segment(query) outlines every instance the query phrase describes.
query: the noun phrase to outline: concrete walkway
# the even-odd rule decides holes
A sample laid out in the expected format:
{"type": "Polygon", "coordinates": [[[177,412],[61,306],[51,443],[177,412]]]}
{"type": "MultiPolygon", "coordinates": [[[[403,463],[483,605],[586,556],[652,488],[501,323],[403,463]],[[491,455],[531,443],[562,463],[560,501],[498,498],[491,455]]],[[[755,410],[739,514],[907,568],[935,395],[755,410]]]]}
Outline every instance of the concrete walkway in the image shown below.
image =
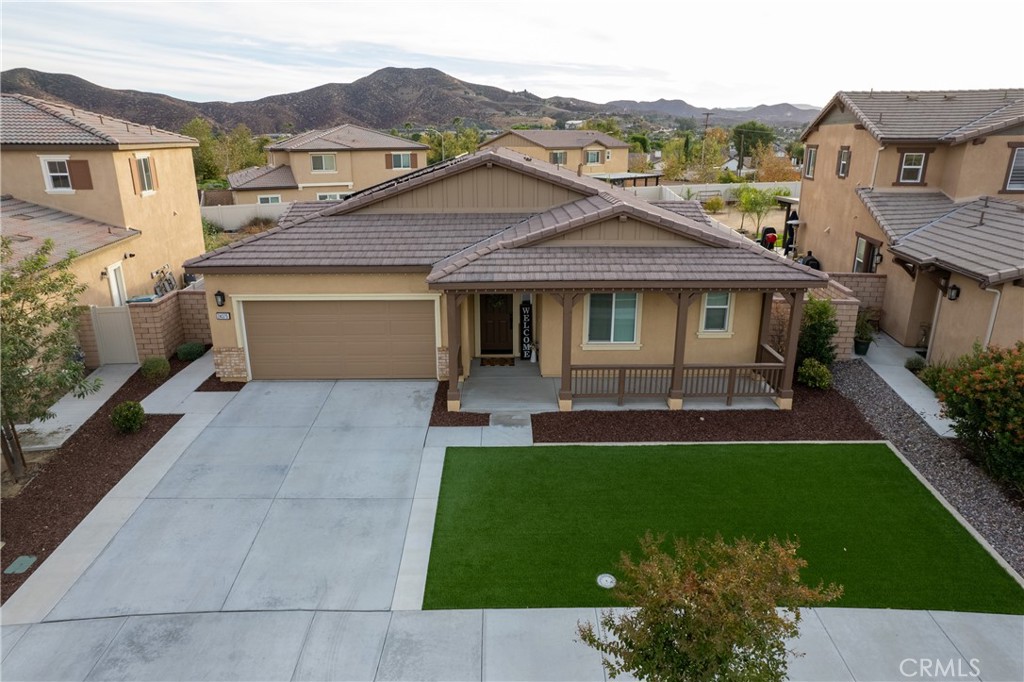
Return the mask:
{"type": "MultiPolygon", "coordinates": [[[[420,611],[445,451],[450,445],[528,445],[533,441],[529,425],[428,429],[434,382],[252,382],[217,411],[189,412],[128,474],[1,609],[2,679],[119,680],[280,680],[297,679],[400,680],[606,680],[598,654],[574,641],[576,622],[598,619],[596,608],[567,609],[420,611]]],[[[998,615],[855,609],[808,609],[793,648],[807,655],[793,659],[789,675],[795,680],[954,679],[974,663],[982,680],[1023,680],[1024,617],[998,615]],[[934,675],[935,665],[954,666],[952,674],[934,675]]],[[[186,392],[184,380],[157,398],[168,406],[186,392]]]]}
{"type": "Polygon", "coordinates": [[[885,333],[879,333],[870,347],[867,355],[861,356],[870,367],[940,436],[951,437],[955,435],[950,421],[941,416],[941,406],[933,391],[903,366],[909,357],[920,357],[913,349],[902,346],[885,333]]]}

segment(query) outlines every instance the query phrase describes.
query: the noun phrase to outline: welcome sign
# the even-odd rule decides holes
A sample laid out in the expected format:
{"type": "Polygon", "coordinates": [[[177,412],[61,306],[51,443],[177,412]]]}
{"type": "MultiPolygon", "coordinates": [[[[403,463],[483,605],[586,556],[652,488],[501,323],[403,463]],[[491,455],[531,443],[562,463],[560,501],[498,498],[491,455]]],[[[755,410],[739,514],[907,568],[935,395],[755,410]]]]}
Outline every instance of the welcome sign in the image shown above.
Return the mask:
{"type": "Polygon", "coordinates": [[[521,359],[526,360],[531,359],[533,350],[532,347],[533,342],[532,333],[532,302],[523,302],[520,307],[520,337],[521,359]]]}

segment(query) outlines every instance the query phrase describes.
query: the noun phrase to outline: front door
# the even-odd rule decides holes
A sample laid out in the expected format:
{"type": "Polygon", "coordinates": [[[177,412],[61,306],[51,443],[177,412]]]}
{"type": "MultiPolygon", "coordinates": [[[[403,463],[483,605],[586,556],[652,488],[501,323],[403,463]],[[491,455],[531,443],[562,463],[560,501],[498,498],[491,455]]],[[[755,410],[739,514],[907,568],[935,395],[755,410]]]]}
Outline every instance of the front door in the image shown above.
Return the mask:
{"type": "Polygon", "coordinates": [[[511,294],[480,294],[480,324],[481,354],[511,354],[513,350],[513,307],[511,294]]]}

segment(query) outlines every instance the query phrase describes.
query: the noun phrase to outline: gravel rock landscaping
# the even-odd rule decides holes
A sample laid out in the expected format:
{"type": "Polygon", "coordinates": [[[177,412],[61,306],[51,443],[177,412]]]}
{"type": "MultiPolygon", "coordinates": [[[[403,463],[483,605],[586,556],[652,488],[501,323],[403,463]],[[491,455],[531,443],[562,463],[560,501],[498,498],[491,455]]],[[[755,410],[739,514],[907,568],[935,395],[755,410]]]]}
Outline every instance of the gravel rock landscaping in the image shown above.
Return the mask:
{"type": "Polygon", "coordinates": [[[214,373],[195,389],[196,392],[235,392],[239,391],[245,386],[246,382],[240,382],[224,381],[218,378],[214,373]]]}
{"type": "Polygon", "coordinates": [[[447,411],[448,381],[438,382],[438,387],[435,394],[429,425],[438,427],[461,426],[471,427],[476,426],[488,426],[490,422],[490,415],[486,413],[454,412],[447,411]]]}
{"type": "Polygon", "coordinates": [[[1005,489],[965,456],[952,441],[936,434],[916,412],[911,408],[863,361],[856,360],[836,364],[833,370],[836,389],[857,406],[871,425],[886,439],[892,442],[917,469],[1002,556],[1019,573],[1024,574],[1024,505],[1010,497],[1005,489]]]}

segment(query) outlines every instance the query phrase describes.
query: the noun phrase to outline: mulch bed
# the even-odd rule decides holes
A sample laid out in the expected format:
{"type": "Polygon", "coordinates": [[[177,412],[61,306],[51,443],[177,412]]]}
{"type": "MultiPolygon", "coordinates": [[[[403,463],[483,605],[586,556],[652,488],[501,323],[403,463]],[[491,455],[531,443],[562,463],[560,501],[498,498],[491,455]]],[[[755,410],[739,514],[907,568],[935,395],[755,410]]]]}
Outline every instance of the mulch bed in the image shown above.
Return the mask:
{"type": "Polygon", "coordinates": [[[222,381],[214,373],[194,390],[198,392],[236,392],[241,390],[246,384],[246,382],[240,382],[222,381]]]}
{"type": "Polygon", "coordinates": [[[880,440],[881,436],[866,420],[854,404],[833,389],[822,391],[797,386],[795,390],[793,409],[788,411],[770,410],[689,410],[675,411],[653,410],[552,412],[532,415],[534,442],[652,442],[675,441],[695,442],[718,441],[867,440],[880,440]]]}
{"type": "MultiPolygon", "coordinates": [[[[19,556],[30,555],[38,557],[27,572],[19,574],[0,574],[0,604],[6,600],[93,509],[105,495],[167,432],[182,415],[148,415],[144,428],[135,434],[120,434],[110,423],[111,410],[124,400],[141,401],[158,386],[148,382],[137,371],[96,413],[49,458],[38,464],[28,463],[28,476],[32,478],[16,495],[0,500],[4,546],[0,551],[0,566],[5,568],[19,556]]],[[[172,376],[189,364],[172,356],[169,360],[172,376]]],[[[10,474],[4,473],[5,485],[10,474]]]]}
{"type": "Polygon", "coordinates": [[[449,412],[447,408],[448,381],[439,382],[435,396],[429,426],[488,426],[490,422],[490,415],[485,413],[449,412]]]}

